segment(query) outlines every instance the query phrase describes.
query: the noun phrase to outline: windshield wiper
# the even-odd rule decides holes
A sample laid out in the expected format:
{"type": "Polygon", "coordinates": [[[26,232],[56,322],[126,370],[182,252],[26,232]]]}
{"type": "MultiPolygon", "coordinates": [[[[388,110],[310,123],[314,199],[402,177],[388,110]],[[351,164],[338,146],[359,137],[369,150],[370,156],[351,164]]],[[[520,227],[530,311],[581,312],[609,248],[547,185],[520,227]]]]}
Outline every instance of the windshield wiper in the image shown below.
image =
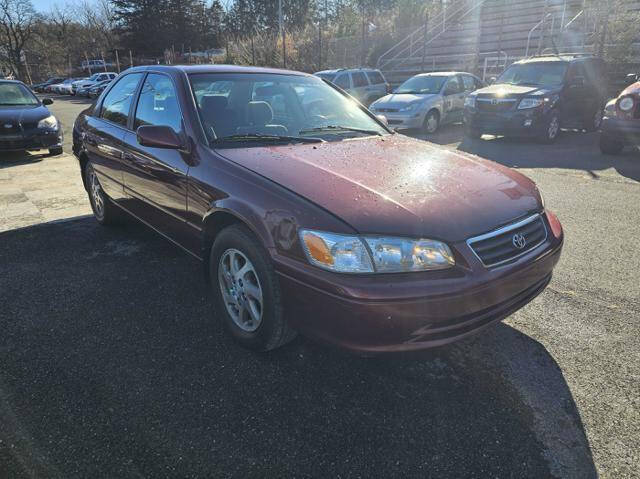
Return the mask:
{"type": "Polygon", "coordinates": [[[353,127],[334,125],[327,125],[327,126],[311,128],[302,130],[299,131],[299,134],[313,133],[324,132],[337,132],[344,131],[361,133],[369,135],[382,136],[380,132],[374,130],[362,129],[353,127]]]}
{"type": "Polygon", "coordinates": [[[312,143],[316,143],[325,142],[321,138],[301,137],[281,135],[256,134],[250,133],[252,134],[237,134],[214,139],[212,143],[239,142],[256,141],[279,142],[289,142],[312,143]]]}

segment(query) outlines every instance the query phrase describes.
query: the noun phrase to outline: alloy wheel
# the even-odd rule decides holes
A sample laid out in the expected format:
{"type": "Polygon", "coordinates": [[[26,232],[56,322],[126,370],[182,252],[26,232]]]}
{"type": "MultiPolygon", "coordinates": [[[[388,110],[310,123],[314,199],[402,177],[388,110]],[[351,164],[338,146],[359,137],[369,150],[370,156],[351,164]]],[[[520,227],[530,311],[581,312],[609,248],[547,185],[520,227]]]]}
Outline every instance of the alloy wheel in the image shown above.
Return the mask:
{"type": "Polygon", "coordinates": [[[101,219],[104,215],[104,198],[102,190],[98,179],[96,173],[92,170],[90,173],[90,185],[91,195],[96,215],[101,219]]]}
{"type": "Polygon", "coordinates": [[[553,116],[549,124],[548,130],[547,134],[549,139],[552,140],[556,137],[560,129],[559,120],[557,116],[553,116]]]}
{"type": "Polygon", "coordinates": [[[218,268],[218,280],[226,309],[234,322],[238,327],[247,332],[256,331],[262,322],[263,308],[263,293],[257,273],[252,263],[245,254],[236,249],[227,249],[220,258],[218,268]]]}
{"type": "Polygon", "coordinates": [[[426,129],[427,133],[433,133],[437,130],[438,126],[438,119],[436,115],[432,113],[427,116],[426,123],[426,129]]]}

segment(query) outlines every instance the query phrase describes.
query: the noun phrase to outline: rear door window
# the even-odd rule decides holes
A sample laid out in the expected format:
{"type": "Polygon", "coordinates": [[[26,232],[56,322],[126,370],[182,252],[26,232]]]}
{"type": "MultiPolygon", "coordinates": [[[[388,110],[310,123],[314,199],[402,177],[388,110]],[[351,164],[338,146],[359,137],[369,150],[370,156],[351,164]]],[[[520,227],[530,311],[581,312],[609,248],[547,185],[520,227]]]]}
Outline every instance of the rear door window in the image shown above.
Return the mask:
{"type": "Polygon", "coordinates": [[[368,82],[364,73],[362,72],[354,72],[350,75],[352,75],[352,79],[354,88],[362,87],[364,86],[368,86],[368,82]]]}
{"type": "Polygon", "coordinates": [[[334,82],[337,86],[345,90],[351,88],[350,82],[348,74],[342,74],[337,76],[334,82]]]}
{"type": "Polygon", "coordinates": [[[141,73],[132,73],[121,78],[108,93],[103,101],[101,111],[100,117],[119,125],[126,127],[129,114],[132,102],[139,83],[144,74],[141,73]]]}
{"type": "Polygon", "coordinates": [[[376,71],[371,71],[367,72],[367,75],[371,84],[382,84],[386,82],[380,72],[376,71]]]}
{"type": "Polygon", "coordinates": [[[476,88],[476,83],[474,77],[473,77],[469,75],[462,75],[462,78],[465,92],[471,92],[475,90],[476,88]]]}

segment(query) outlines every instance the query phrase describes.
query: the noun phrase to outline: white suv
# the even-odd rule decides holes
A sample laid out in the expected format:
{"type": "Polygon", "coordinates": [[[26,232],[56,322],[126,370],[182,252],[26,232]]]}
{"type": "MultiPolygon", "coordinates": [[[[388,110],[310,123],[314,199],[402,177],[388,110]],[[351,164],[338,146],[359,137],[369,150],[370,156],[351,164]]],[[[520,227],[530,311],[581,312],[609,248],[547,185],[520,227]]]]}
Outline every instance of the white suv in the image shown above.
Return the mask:
{"type": "Polygon", "coordinates": [[[76,81],[71,84],[71,94],[74,95],[76,94],[79,88],[96,85],[103,81],[116,79],[118,73],[112,72],[102,72],[100,73],[95,73],[88,78],[86,78],[76,81]]]}
{"type": "Polygon", "coordinates": [[[314,75],[331,82],[346,91],[357,99],[363,104],[367,106],[374,101],[390,92],[390,86],[380,71],[375,69],[359,68],[357,69],[346,69],[326,70],[314,73],[314,75]]]}

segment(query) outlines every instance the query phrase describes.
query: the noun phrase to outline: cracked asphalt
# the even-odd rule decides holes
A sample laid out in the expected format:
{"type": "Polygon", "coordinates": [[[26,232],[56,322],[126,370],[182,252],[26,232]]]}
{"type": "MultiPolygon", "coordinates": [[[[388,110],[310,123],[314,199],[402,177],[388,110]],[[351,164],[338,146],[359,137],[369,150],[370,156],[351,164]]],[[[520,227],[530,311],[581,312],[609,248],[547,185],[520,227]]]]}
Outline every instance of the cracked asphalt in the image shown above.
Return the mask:
{"type": "MultiPolygon", "coordinates": [[[[456,344],[417,355],[367,360],[328,349],[301,338],[272,354],[250,354],[229,341],[216,319],[200,264],[141,225],[129,221],[117,228],[101,228],[92,218],[70,211],[80,207],[81,185],[69,183],[73,158],[13,157],[0,160],[0,234],[0,478],[373,477],[524,477],[539,478],[640,477],[640,346],[640,252],[640,153],[631,151],[620,157],[603,157],[596,148],[597,136],[568,131],[552,146],[497,139],[460,142],[461,128],[455,125],[428,139],[521,169],[539,184],[548,206],[558,214],[567,232],[563,256],[548,289],[530,304],[485,333],[456,344]],[[15,194],[2,202],[2,196],[21,176],[23,193],[38,209],[47,189],[31,177],[51,165],[48,188],[55,197],[61,184],[68,190],[69,209],[62,200],[39,215],[6,214],[15,207],[15,194]]],[[[60,99],[52,107],[69,127],[82,105],[60,99]]]]}

